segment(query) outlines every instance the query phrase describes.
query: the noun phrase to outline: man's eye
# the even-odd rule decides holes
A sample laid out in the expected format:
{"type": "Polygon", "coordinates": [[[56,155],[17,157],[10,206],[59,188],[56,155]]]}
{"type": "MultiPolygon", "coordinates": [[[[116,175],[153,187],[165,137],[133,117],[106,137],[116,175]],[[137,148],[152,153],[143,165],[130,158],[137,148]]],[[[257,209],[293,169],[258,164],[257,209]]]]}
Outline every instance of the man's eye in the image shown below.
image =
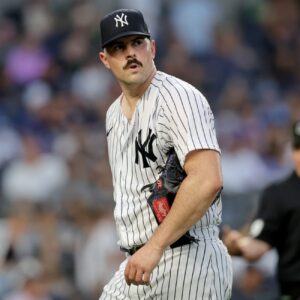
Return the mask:
{"type": "Polygon", "coordinates": [[[138,39],[134,41],[133,44],[133,45],[137,46],[142,44],[143,40],[144,39],[138,39]]]}
{"type": "Polygon", "coordinates": [[[120,44],[115,44],[111,46],[110,51],[113,52],[118,52],[123,50],[124,49],[124,45],[120,44]]]}
{"type": "Polygon", "coordinates": [[[117,51],[122,49],[123,47],[120,45],[115,45],[113,48],[114,51],[117,51]]]}

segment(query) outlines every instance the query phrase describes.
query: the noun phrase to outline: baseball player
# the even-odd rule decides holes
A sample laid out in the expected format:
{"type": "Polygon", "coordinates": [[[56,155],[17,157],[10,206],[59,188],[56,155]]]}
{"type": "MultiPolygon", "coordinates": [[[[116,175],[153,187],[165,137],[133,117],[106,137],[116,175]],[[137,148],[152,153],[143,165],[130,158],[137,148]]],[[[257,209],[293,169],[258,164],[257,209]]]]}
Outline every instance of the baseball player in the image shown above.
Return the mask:
{"type": "Polygon", "coordinates": [[[231,261],[226,249],[219,237],[219,225],[221,221],[221,206],[220,191],[222,187],[222,178],[220,164],[220,151],[216,138],[213,115],[206,99],[199,91],[189,84],[168,74],[156,70],[154,62],[155,52],[155,41],[150,39],[150,34],[142,14],[138,10],[121,9],[107,15],[100,21],[100,28],[102,47],[99,57],[105,67],[111,71],[120,85],[122,92],[107,111],[106,127],[109,157],[113,180],[115,207],[114,215],[119,236],[120,249],[126,252],[126,258],[112,279],[104,288],[100,300],[133,299],[206,299],[230,299],[232,279],[231,261]],[[184,173],[181,182],[170,204],[159,192],[166,188],[166,180],[169,173],[173,173],[172,181],[184,173]],[[172,164],[178,160],[178,167],[172,164]]]}
{"type": "Polygon", "coordinates": [[[292,158],[294,165],[294,170],[288,177],[279,182],[275,182],[269,186],[262,192],[259,207],[256,216],[250,226],[249,234],[245,236],[239,231],[227,229],[224,234],[224,242],[228,245],[231,255],[241,256],[250,261],[255,261],[259,259],[273,247],[278,253],[277,276],[282,300],[300,300],[300,231],[299,227],[300,223],[300,126],[300,120],[293,124],[292,129],[292,158]]]}

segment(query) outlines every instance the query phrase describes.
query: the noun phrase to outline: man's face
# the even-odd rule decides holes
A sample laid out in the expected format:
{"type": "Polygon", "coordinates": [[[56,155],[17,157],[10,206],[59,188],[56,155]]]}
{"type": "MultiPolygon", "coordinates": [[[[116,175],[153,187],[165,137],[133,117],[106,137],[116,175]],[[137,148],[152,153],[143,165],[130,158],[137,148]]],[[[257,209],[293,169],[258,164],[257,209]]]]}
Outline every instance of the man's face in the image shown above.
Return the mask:
{"type": "Polygon", "coordinates": [[[142,84],[152,73],[155,67],[153,61],[155,54],[155,42],[148,39],[142,36],[130,36],[121,38],[113,42],[106,47],[104,51],[99,53],[99,57],[107,69],[110,69],[116,78],[122,83],[127,85],[134,84],[142,84]]]}

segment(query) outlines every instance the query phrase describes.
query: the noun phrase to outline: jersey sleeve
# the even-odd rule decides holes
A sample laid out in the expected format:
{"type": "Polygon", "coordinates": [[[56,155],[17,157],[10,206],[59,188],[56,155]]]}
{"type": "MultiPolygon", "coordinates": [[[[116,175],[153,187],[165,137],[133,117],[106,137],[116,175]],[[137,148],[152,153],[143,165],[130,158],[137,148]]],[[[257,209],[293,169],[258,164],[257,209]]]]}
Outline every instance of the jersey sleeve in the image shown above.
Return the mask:
{"type": "Polygon", "coordinates": [[[184,164],[186,155],[191,151],[202,149],[211,149],[220,152],[216,136],[214,122],[214,117],[210,107],[205,97],[196,89],[188,84],[179,81],[175,84],[171,84],[167,87],[163,88],[161,93],[163,100],[164,121],[170,137],[171,142],[174,147],[182,165],[184,164]]]}
{"type": "Polygon", "coordinates": [[[250,226],[250,235],[255,238],[264,241],[273,247],[276,247],[278,240],[281,236],[280,230],[282,221],[282,210],[277,199],[278,195],[273,185],[264,191],[261,196],[259,205],[256,217],[250,226]]]}

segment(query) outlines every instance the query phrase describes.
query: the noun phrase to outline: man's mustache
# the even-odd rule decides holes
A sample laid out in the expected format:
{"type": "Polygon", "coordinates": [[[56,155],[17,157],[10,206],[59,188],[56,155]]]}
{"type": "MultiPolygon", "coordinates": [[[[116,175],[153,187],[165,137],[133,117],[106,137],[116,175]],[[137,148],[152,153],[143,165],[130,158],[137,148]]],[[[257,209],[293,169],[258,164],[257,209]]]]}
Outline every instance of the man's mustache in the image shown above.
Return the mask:
{"type": "Polygon", "coordinates": [[[129,68],[131,64],[136,64],[142,67],[143,67],[143,64],[141,62],[134,58],[135,59],[132,59],[128,60],[126,64],[123,68],[124,70],[129,68]]]}

